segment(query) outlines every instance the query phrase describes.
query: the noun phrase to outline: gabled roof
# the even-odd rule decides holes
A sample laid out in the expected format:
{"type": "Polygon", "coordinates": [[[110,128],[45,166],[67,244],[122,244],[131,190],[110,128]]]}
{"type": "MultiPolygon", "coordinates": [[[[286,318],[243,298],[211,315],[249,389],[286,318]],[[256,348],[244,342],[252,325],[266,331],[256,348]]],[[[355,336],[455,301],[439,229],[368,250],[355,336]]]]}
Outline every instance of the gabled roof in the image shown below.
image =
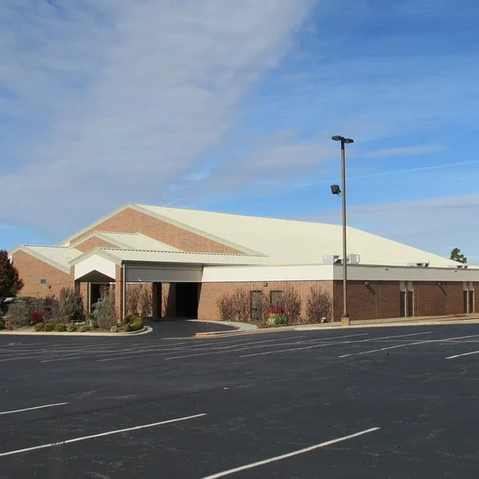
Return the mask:
{"type": "Polygon", "coordinates": [[[165,251],[180,251],[180,250],[157,240],[140,233],[113,232],[101,231],[95,231],[71,244],[74,247],[91,238],[96,238],[101,239],[118,247],[124,249],[152,250],[165,251]]]}
{"type": "Polygon", "coordinates": [[[12,255],[16,252],[21,251],[34,257],[41,261],[50,265],[67,273],[70,273],[70,261],[73,260],[82,254],[82,252],[73,248],[49,246],[21,245],[10,251],[10,255],[12,255]]]}
{"type": "MultiPolygon", "coordinates": [[[[248,255],[267,255],[269,264],[318,264],[323,262],[323,257],[327,255],[341,255],[342,245],[342,231],[340,225],[286,219],[250,216],[189,209],[131,203],[127,203],[106,216],[91,224],[62,243],[67,246],[71,238],[78,236],[125,209],[130,208],[231,247],[248,255]]],[[[360,255],[360,264],[396,265],[403,266],[412,263],[429,263],[431,267],[442,267],[459,264],[450,259],[363,231],[348,226],[348,253],[360,255]]]]}
{"type": "Polygon", "coordinates": [[[97,255],[119,264],[126,262],[163,263],[177,263],[207,265],[263,265],[268,259],[262,256],[254,256],[220,253],[205,253],[174,251],[163,251],[120,249],[98,247],[78,256],[71,261],[69,265],[75,265],[93,255],[97,255]]]}

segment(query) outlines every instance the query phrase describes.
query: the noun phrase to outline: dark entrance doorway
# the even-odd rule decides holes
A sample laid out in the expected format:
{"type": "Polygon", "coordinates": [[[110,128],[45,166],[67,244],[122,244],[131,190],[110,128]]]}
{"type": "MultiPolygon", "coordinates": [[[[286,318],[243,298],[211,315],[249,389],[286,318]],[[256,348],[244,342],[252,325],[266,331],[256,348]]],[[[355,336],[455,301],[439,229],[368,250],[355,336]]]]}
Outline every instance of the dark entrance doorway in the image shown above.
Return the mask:
{"type": "Polygon", "coordinates": [[[198,317],[198,307],[199,283],[176,283],[175,292],[176,314],[176,318],[195,319],[198,317]]]}

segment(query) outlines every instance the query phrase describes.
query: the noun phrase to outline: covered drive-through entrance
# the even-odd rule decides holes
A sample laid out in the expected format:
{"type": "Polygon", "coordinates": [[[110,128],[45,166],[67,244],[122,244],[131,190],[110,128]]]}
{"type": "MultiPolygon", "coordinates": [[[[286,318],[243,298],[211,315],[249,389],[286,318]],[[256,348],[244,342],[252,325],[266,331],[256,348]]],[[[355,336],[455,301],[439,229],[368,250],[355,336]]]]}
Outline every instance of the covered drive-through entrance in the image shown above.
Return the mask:
{"type": "Polygon", "coordinates": [[[125,317],[129,312],[137,312],[146,317],[150,317],[154,319],[196,319],[198,315],[198,308],[203,270],[203,265],[187,264],[165,264],[131,261],[110,261],[104,254],[100,257],[92,255],[74,266],[75,283],[77,287],[83,294],[87,311],[91,312],[94,305],[106,290],[114,296],[116,309],[121,317],[125,317]]]}

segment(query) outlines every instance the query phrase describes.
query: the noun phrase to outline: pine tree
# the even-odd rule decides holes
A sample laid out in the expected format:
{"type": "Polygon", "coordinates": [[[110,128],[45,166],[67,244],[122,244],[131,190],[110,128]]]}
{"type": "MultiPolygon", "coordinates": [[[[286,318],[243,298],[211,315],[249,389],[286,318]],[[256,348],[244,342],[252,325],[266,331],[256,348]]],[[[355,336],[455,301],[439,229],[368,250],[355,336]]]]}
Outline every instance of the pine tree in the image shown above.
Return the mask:
{"type": "Polygon", "coordinates": [[[0,250],[0,297],[7,297],[14,296],[23,288],[24,284],[22,280],[20,279],[18,270],[12,263],[9,258],[7,250],[0,250]]]}
{"type": "Polygon", "coordinates": [[[464,254],[462,254],[459,248],[454,248],[451,252],[450,259],[461,263],[467,263],[467,257],[464,256],[464,254]]]}

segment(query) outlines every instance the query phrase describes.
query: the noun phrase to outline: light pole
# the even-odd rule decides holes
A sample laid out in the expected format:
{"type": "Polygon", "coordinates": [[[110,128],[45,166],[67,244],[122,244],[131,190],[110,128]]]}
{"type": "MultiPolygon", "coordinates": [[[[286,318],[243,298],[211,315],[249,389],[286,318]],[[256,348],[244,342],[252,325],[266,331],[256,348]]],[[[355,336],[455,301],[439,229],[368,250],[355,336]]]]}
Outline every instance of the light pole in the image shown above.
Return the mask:
{"type": "Polygon", "coordinates": [[[337,135],[330,138],[334,141],[341,141],[341,168],[342,190],[342,231],[343,253],[343,312],[341,318],[341,324],[347,327],[350,323],[350,319],[347,307],[347,231],[346,227],[347,223],[346,208],[346,184],[345,161],[345,144],[355,143],[353,139],[343,137],[337,135]]]}

